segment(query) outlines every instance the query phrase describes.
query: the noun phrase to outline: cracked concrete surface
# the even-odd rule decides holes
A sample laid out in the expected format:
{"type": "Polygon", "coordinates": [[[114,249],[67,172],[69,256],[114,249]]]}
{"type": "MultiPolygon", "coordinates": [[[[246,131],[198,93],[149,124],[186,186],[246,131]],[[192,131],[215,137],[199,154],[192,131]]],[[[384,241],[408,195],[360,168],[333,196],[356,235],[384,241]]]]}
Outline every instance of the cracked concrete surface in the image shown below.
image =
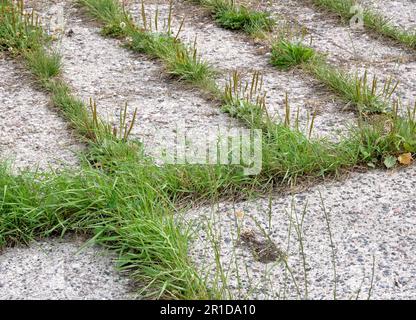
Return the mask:
{"type": "MultiPolygon", "coordinates": [[[[302,232],[306,263],[308,298],[330,300],[333,296],[333,258],[323,204],[329,215],[330,229],[334,243],[338,298],[367,298],[370,290],[372,299],[416,299],[416,207],[414,187],[416,183],[415,165],[401,170],[353,173],[341,181],[329,181],[307,189],[286,194],[276,193],[269,198],[257,198],[233,203],[222,202],[201,206],[185,212],[185,219],[194,225],[196,233],[190,247],[190,256],[202,273],[212,274],[215,270],[212,240],[219,241],[222,264],[229,270],[229,290],[238,298],[254,298],[275,299],[305,297],[304,267],[299,247],[299,238],[294,227],[305,211],[302,232]],[[298,289],[282,261],[263,263],[237,237],[242,232],[252,232],[261,237],[270,239],[279,250],[285,252],[298,289]]],[[[202,132],[217,126],[240,126],[198,93],[162,76],[163,70],[160,64],[141,55],[132,54],[119,46],[119,41],[102,38],[96,28],[72,6],[72,1],[47,0],[26,2],[47,16],[53,15],[60,7],[64,8],[66,27],[74,32],[71,37],[63,37],[57,47],[63,53],[64,70],[63,77],[70,83],[76,94],[86,101],[91,97],[97,99],[100,114],[111,121],[117,119],[120,108],[127,102],[131,112],[136,106],[139,111],[139,124],[132,135],[144,140],[150,153],[159,145],[151,129],[155,126],[164,128],[184,118],[191,127],[199,127],[202,132]]],[[[113,257],[98,247],[87,248],[77,253],[84,239],[65,238],[42,241],[29,247],[7,248],[0,256],[0,299],[131,299],[131,282],[114,270],[113,257]]],[[[294,110],[299,107],[303,112],[317,108],[322,110],[316,121],[317,135],[329,135],[355,120],[354,115],[340,111],[344,103],[298,69],[292,72],[279,72],[270,67],[262,46],[239,34],[219,29],[205,12],[184,1],[175,1],[174,29],[185,13],[188,18],[181,36],[184,41],[193,41],[196,35],[200,54],[222,72],[218,80],[224,82],[227,73],[238,68],[245,76],[255,69],[263,72],[271,112],[281,112],[284,95],[287,90],[294,110]]],[[[273,1],[268,10],[299,22],[308,28],[315,48],[327,54],[331,62],[353,72],[365,68],[385,79],[391,75],[402,81],[396,96],[409,103],[415,100],[415,65],[413,52],[360,30],[352,31],[336,19],[308,5],[309,1],[273,1]]],[[[35,90],[30,82],[20,89],[19,67],[10,61],[0,60],[0,72],[8,74],[10,86],[0,86],[0,100],[13,101],[17,93],[26,95],[18,103],[28,109],[36,98],[46,107],[47,97],[35,90]]],[[[413,16],[408,13],[415,3],[409,0],[385,2],[371,0],[364,1],[391,15],[395,24],[409,28],[414,27],[413,16]]],[[[68,163],[76,163],[76,158],[58,146],[39,144],[40,151],[31,151],[37,144],[25,143],[15,153],[27,166],[28,151],[48,163],[42,154],[56,154],[68,163]]],[[[56,140],[73,143],[64,124],[55,113],[36,110],[35,128],[44,122],[43,117],[56,120],[55,129],[64,137],[56,140]]],[[[159,5],[161,17],[166,13],[166,1],[145,1],[149,11],[159,5]]],[[[8,117],[0,117],[4,130],[14,130],[8,117]]],[[[139,17],[137,2],[132,8],[134,16],[139,17]]],[[[50,139],[46,129],[44,139],[50,139]]]]}

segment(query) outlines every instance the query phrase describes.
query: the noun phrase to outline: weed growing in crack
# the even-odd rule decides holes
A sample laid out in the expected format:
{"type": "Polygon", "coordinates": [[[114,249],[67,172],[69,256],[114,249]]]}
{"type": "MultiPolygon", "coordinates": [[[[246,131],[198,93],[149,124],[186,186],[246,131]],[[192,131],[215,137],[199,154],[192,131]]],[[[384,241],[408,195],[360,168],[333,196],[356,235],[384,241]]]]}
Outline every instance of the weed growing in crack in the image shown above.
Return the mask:
{"type": "Polygon", "coordinates": [[[0,51],[7,50],[16,54],[21,53],[23,50],[39,48],[39,40],[46,41],[47,38],[40,27],[40,19],[33,13],[27,13],[24,9],[24,4],[22,0],[20,0],[14,5],[10,5],[10,2],[6,0],[2,0],[0,3],[0,51]]]}
{"type": "Polygon", "coordinates": [[[288,40],[280,40],[272,45],[271,64],[280,69],[286,70],[295,66],[299,66],[314,76],[318,80],[326,85],[350,105],[355,107],[360,113],[383,113],[388,111],[390,100],[399,83],[394,83],[392,79],[389,79],[381,90],[378,89],[378,79],[374,76],[370,84],[366,70],[362,77],[356,76],[354,77],[333,66],[328,63],[323,55],[318,53],[313,49],[299,42],[292,42],[288,40]]]}
{"type": "Polygon", "coordinates": [[[304,68],[320,81],[325,84],[349,104],[357,108],[358,112],[369,113],[384,113],[388,111],[389,107],[389,102],[392,95],[397,88],[398,82],[394,83],[391,78],[381,90],[378,89],[378,79],[374,76],[369,86],[368,74],[366,70],[362,77],[357,76],[352,76],[329,64],[326,61],[322,56],[317,55],[309,63],[304,65],[304,68]]]}
{"type": "MultiPolygon", "coordinates": [[[[330,142],[325,139],[311,139],[295,125],[295,129],[291,127],[290,114],[290,106],[286,98],[284,121],[272,119],[267,112],[264,93],[260,93],[262,85],[261,77],[258,73],[254,74],[251,82],[244,82],[238,73],[234,73],[225,89],[223,110],[233,116],[243,121],[251,128],[262,129],[263,133],[263,158],[262,175],[290,183],[294,183],[299,176],[318,176],[336,173],[343,168],[359,162],[356,152],[357,144],[349,142],[347,137],[336,144],[330,142]]],[[[314,124],[313,117],[308,130],[310,136],[314,124]]]]}
{"type": "Polygon", "coordinates": [[[237,30],[242,30],[247,33],[254,35],[258,34],[263,31],[271,31],[272,27],[274,23],[267,13],[250,11],[250,10],[244,7],[237,7],[233,6],[225,10],[220,10],[215,13],[214,17],[217,23],[221,26],[226,29],[237,30]]]}
{"type": "Polygon", "coordinates": [[[223,97],[222,96],[223,103],[222,110],[234,117],[244,121],[250,128],[257,129],[264,129],[265,125],[270,119],[266,118],[267,112],[265,101],[265,92],[261,97],[262,85],[263,81],[261,75],[257,72],[253,73],[251,83],[247,82],[243,83],[240,74],[237,72],[233,72],[228,82],[225,87],[223,97]]]}
{"type": "Polygon", "coordinates": [[[44,82],[59,75],[61,67],[61,58],[59,54],[55,52],[47,53],[44,48],[39,48],[37,49],[24,52],[25,59],[27,63],[29,68],[35,76],[39,78],[43,82],[44,82]]]}
{"type": "MultiPolygon", "coordinates": [[[[251,128],[262,129],[263,133],[263,157],[262,175],[293,183],[301,176],[323,176],[341,171],[343,168],[360,165],[372,167],[384,167],[386,158],[391,157],[395,159],[404,153],[414,154],[416,150],[415,140],[416,136],[415,117],[416,112],[415,108],[407,108],[403,118],[399,102],[393,104],[392,111],[386,112],[367,112],[359,113],[360,120],[357,126],[351,127],[345,135],[341,137],[339,142],[335,143],[330,142],[325,139],[311,139],[311,132],[313,128],[315,115],[313,115],[306,133],[300,132],[298,124],[298,119],[290,120],[290,106],[286,98],[284,120],[273,119],[268,115],[265,99],[265,94],[261,92],[262,80],[258,73],[254,73],[251,82],[244,82],[236,71],[230,78],[223,96],[223,110],[231,115],[243,121],[251,128]],[[294,123],[294,129],[290,126],[294,123]]],[[[377,81],[373,80],[371,89],[368,89],[366,75],[363,80],[357,80],[353,81],[342,74],[337,73],[329,81],[341,86],[345,85],[346,91],[366,102],[371,101],[381,102],[381,96],[377,95],[377,81]]],[[[396,86],[390,81],[385,84],[383,91],[389,99],[396,86]]]]}
{"type": "MultiPolygon", "coordinates": [[[[376,12],[369,8],[363,9],[362,18],[364,26],[371,30],[384,36],[395,40],[411,48],[416,49],[416,32],[412,32],[400,29],[399,27],[392,25],[389,19],[376,12]]],[[[352,7],[357,5],[356,0],[314,0],[313,2],[318,6],[339,14],[343,18],[349,20],[355,15],[351,10],[352,7]]]]}
{"type": "Polygon", "coordinates": [[[131,19],[125,12],[123,8],[118,1],[108,0],[77,0],[78,4],[87,8],[89,14],[95,18],[101,21],[104,25],[102,29],[102,34],[107,36],[119,38],[118,37],[124,36],[127,28],[133,28],[131,19]]]}
{"type": "Polygon", "coordinates": [[[105,128],[101,126],[97,127],[93,125],[97,123],[97,119],[93,120],[94,116],[88,112],[88,110],[83,102],[72,95],[69,87],[64,83],[60,81],[50,81],[45,84],[45,88],[51,93],[51,99],[53,103],[64,115],[70,122],[71,124],[76,130],[80,136],[85,138],[88,141],[98,141],[105,128]]]}
{"type": "Polygon", "coordinates": [[[314,57],[315,53],[313,49],[302,44],[301,42],[293,43],[286,40],[282,40],[272,45],[271,56],[271,63],[275,66],[280,69],[286,70],[295,66],[303,64],[308,62],[314,57]]]}
{"type": "Polygon", "coordinates": [[[359,121],[359,124],[355,130],[353,130],[352,135],[358,142],[359,146],[359,154],[362,161],[371,167],[384,166],[386,159],[392,157],[394,160],[393,167],[401,154],[407,153],[416,154],[416,120],[415,116],[416,112],[416,105],[412,108],[407,108],[407,115],[404,117],[400,116],[400,105],[397,101],[393,106],[393,112],[386,114],[373,116],[359,121]]]}
{"type": "Polygon", "coordinates": [[[153,25],[156,31],[152,31],[152,26],[151,19],[147,17],[144,8],[144,3],[142,3],[142,25],[138,26],[132,19],[123,7],[115,0],[79,0],[78,3],[86,9],[89,14],[104,24],[103,32],[107,35],[113,37],[123,37],[129,39],[126,44],[127,47],[136,52],[144,53],[161,60],[164,63],[169,74],[178,79],[208,91],[209,92],[217,90],[213,79],[214,73],[211,66],[206,62],[201,60],[197,53],[195,44],[188,46],[182,43],[178,37],[183,24],[180,26],[178,34],[172,36],[171,26],[172,2],[169,11],[169,19],[166,31],[158,32],[158,13],[156,12],[153,25]]]}
{"type": "Polygon", "coordinates": [[[188,48],[176,39],[166,34],[140,33],[133,33],[131,36],[131,40],[128,45],[129,48],[136,52],[145,53],[154,57],[162,60],[165,64],[168,72],[174,77],[189,83],[191,83],[203,88],[209,88],[212,84],[213,72],[209,64],[199,58],[195,47],[190,47],[188,48]]]}
{"type": "Polygon", "coordinates": [[[271,15],[265,12],[255,11],[243,6],[237,5],[234,0],[195,0],[195,2],[199,3],[210,9],[217,24],[226,29],[235,30],[240,30],[249,34],[257,36],[261,36],[262,33],[271,31],[275,23],[274,19],[269,16],[271,15]]]}
{"type": "MultiPolygon", "coordinates": [[[[30,36],[8,31],[10,19],[0,19],[0,30],[6,34],[7,46],[28,59],[28,64],[45,89],[51,93],[52,100],[76,129],[89,143],[89,149],[82,159],[82,171],[44,174],[26,172],[14,177],[4,166],[0,166],[0,246],[29,241],[35,237],[42,237],[69,232],[82,232],[92,235],[92,240],[116,251],[120,268],[129,272],[139,284],[146,284],[139,293],[158,297],[204,299],[220,296],[221,292],[209,288],[188,257],[188,230],[174,221],[177,205],[185,201],[207,199],[219,194],[226,196],[247,195],[266,190],[274,183],[295,183],[298,177],[321,177],[336,173],[344,168],[370,163],[374,166],[382,165],[386,156],[396,156],[405,150],[415,153],[415,110],[408,109],[408,118],[400,118],[398,110],[379,118],[368,116],[354,135],[334,144],[323,139],[311,140],[303,133],[290,127],[289,102],[285,104],[286,114],[284,122],[274,123],[267,114],[264,97],[258,94],[261,89],[261,76],[255,73],[251,83],[243,84],[238,74],[234,74],[223,95],[224,109],[250,126],[262,128],[264,137],[263,171],[256,177],[245,177],[240,166],[158,166],[144,154],[141,144],[129,138],[135,118],[128,124],[126,107],[121,111],[119,128],[115,129],[98,118],[97,105],[91,100],[89,107],[72,95],[68,86],[57,78],[59,67],[46,50],[33,51],[46,45],[48,39],[36,29],[32,32],[33,25],[22,30],[39,36],[27,43],[22,41],[30,36]],[[39,57],[39,66],[31,55],[39,57]]],[[[96,8],[107,25],[128,17],[123,10],[115,10],[109,0],[90,0],[91,8],[96,8]]],[[[168,30],[167,37],[161,43],[145,39],[162,60],[179,44],[168,30]]],[[[119,24],[122,33],[110,32],[111,36],[148,36],[149,32],[131,24],[119,24]]],[[[2,1],[1,17],[20,12],[8,1],[2,1]]],[[[191,57],[197,57],[195,49],[191,57]]]]}

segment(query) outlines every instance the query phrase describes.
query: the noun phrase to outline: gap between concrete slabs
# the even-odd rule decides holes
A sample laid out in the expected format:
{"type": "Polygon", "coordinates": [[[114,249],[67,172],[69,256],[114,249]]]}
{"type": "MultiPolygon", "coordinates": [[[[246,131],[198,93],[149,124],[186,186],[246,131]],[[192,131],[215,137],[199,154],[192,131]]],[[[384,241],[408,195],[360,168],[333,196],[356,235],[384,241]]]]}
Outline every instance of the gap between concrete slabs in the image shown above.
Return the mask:
{"type": "MultiPolygon", "coordinates": [[[[213,132],[212,138],[215,139],[214,133],[219,128],[241,128],[242,124],[222,113],[215,104],[205,99],[194,89],[187,88],[173,80],[168,79],[160,63],[153,61],[142,55],[130,53],[127,49],[121,48],[119,41],[102,37],[99,33],[99,28],[92,26],[89,19],[80,14],[79,10],[70,5],[65,5],[65,22],[66,30],[74,30],[71,37],[65,36],[57,46],[63,57],[64,71],[63,75],[73,88],[75,94],[81,97],[86,101],[91,97],[96,100],[99,114],[111,123],[118,124],[120,110],[127,102],[129,109],[129,116],[131,120],[134,109],[138,109],[137,123],[132,132],[132,137],[137,138],[144,142],[146,151],[157,158],[155,151],[167,146],[167,150],[174,147],[173,143],[165,146],[167,142],[157,139],[159,132],[164,131],[172,133],[176,130],[176,125],[180,126],[184,124],[187,131],[193,133],[186,136],[205,138],[208,132],[213,132]]],[[[195,138],[194,143],[204,145],[204,141],[195,138]]]]}
{"type": "MultiPolygon", "coordinates": [[[[342,258],[341,268],[347,265],[345,275],[341,270],[341,277],[347,284],[342,294],[347,296],[360,285],[361,279],[365,279],[362,290],[363,294],[368,287],[371,264],[370,256],[375,252],[382,256],[381,273],[376,273],[376,281],[381,279],[381,284],[375,287],[374,294],[387,290],[379,296],[392,294],[405,297],[412,296],[414,285],[410,278],[409,273],[414,275],[414,256],[409,256],[414,250],[414,219],[409,213],[414,212],[412,187],[415,178],[414,167],[387,176],[385,172],[373,172],[366,174],[355,174],[353,178],[344,183],[346,187],[338,183],[316,187],[324,189],[323,194],[325,203],[332,212],[331,221],[333,234],[341,238],[335,239],[336,244],[341,246],[341,252],[347,252],[351,258],[346,259],[342,258]],[[356,267],[354,257],[361,263],[356,267]],[[369,211],[373,212],[373,216],[368,217],[369,211]],[[374,240],[382,239],[381,244],[374,240]],[[342,210],[342,214],[333,214],[342,210]],[[367,204],[364,209],[361,204],[367,204]]],[[[330,263],[329,240],[321,238],[325,231],[325,222],[319,208],[319,195],[315,188],[309,192],[296,195],[297,207],[302,207],[306,198],[312,198],[305,224],[308,252],[312,259],[310,272],[314,288],[325,288],[322,294],[318,292],[316,296],[330,297],[331,293],[330,283],[324,281],[331,278],[330,263]],[[322,218],[317,218],[317,213],[322,218]]],[[[281,230],[280,225],[288,225],[281,207],[287,207],[291,197],[278,197],[273,200],[273,238],[277,244],[285,243],[285,230],[281,230]]],[[[266,212],[268,201],[262,199],[253,202],[239,203],[233,206],[245,211],[247,215],[256,216],[264,227],[268,224],[266,212]]],[[[258,263],[252,263],[252,256],[242,249],[247,261],[252,264],[249,268],[254,278],[261,280],[265,267],[258,263]]],[[[231,215],[225,223],[223,234],[231,234],[234,211],[231,204],[220,204],[220,208],[231,215]]],[[[197,218],[209,214],[211,208],[201,208],[194,211],[197,218]]],[[[199,253],[204,243],[199,243],[192,255],[196,261],[202,257],[199,253]]],[[[223,257],[229,256],[229,240],[225,239],[223,257]]],[[[265,285],[266,297],[275,296],[267,294],[272,292],[265,285]]],[[[273,285],[280,282],[274,280],[278,279],[272,271],[273,285]]],[[[290,257],[296,263],[295,252],[290,257]]],[[[251,224],[247,223],[247,227],[255,227],[251,224]]],[[[248,283],[250,279],[243,279],[248,283]]],[[[292,248],[296,249],[292,242],[292,248]]]]}
{"type": "MultiPolygon", "coordinates": [[[[80,238],[66,237],[62,239],[50,239],[36,243],[31,243],[31,247],[22,247],[8,248],[2,251],[0,257],[0,299],[133,299],[133,287],[128,279],[115,272],[114,267],[114,257],[107,254],[102,248],[95,246],[86,248],[81,251],[82,243],[80,238]]],[[[43,171],[65,167],[78,168],[79,161],[76,153],[82,151],[85,146],[75,140],[74,136],[64,119],[59,116],[59,112],[51,107],[48,95],[35,89],[36,85],[28,71],[17,62],[0,55],[0,73],[4,76],[0,77],[0,129],[2,133],[0,137],[0,155],[2,162],[6,159],[14,160],[13,167],[15,174],[21,169],[35,170],[38,166],[43,171]]]]}
{"type": "Polygon", "coordinates": [[[311,1],[289,0],[285,1],[276,1],[270,6],[265,4],[262,8],[278,16],[284,17],[293,23],[297,22],[308,30],[307,42],[312,36],[312,47],[327,55],[330,62],[341,67],[348,73],[362,75],[367,70],[371,81],[374,74],[380,80],[379,87],[381,88],[387,79],[391,77],[400,83],[393,97],[400,98],[405,106],[412,105],[416,102],[415,88],[416,84],[416,55],[414,50],[405,48],[393,41],[377,35],[366,29],[353,29],[347,24],[343,24],[335,15],[319,9],[311,1]]]}
{"type": "MultiPolygon", "coordinates": [[[[231,73],[236,70],[242,74],[245,81],[250,80],[253,71],[260,71],[263,75],[263,89],[267,93],[266,98],[269,115],[275,116],[276,120],[284,118],[285,108],[285,95],[288,94],[291,118],[293,124],[299,107],[300,128],[307,127],[308,114],[317,113],[313,133],[314,137],[323,136],[336,140],[339,132],[345,132],[348,126],[354,124],[356,119],[352,112],[339,112],[345,107],[344,103],[311,77],[307,76],[300,70],[295,70],[288,72],[282,72],[277,70],[269,64],[270,55],[264,45],[256,44],[247,37],[241,33],[225,30],[217,26],[208,12],[199,6],[195,6],[189,1],[174,1],[172,16],[172,29],[175,34],[178,30],[184,16],[185,23],[178,37],[185,43],[192,44],[196,38],[198,51],[201,57],[221,72],[218,78],[219,84],[224,85],[231,73]]],[[[155,16],[156,8],[159,12],[159,25],[162,26],[167,20],[169,8],[168,1],[152,1],[145,1],[145,9],[149,19],[155,16]]],[[[139,24],[141,20],[141,4],[131,0],[129,9],[139,24]]]]}
{"type": "MultiPolygon", "coordinates": [[[[67,26],[75,31],[73,37],[64,38],[58,48],[62,52],[64,65],[63,77],[72,85],[75,94],[81,96],[86,102],[91,97],[98,98],[99,113],[105,119],[118,117],[118,109],[127,101],[131,107],[139,107],[138,125],[132,135],[144,139],[149,152],[159,141],[147,140],[144,133],[148,129],[167,127],[177,121],[187,120],[187,124],[200,130],[199,135],[206,134],[208,128],[227,127],[231,124],[235,127],[239,125],[190,91],[181,90],[178,86],[170,84],[160,76],[162,72],[159,65],[140,56],[130,54],[119,46],[117,41],[102,38],[98,33],[98,28],[90,28],[87,22],[75,16],[66,20],[67,26]]],[[[119,274],[113,271],[113,259],[108,258],[96,259],[96,255],[105,254],[100,247],[89,248],[77,255],[76,253],[81,246],[80,242],[74,243],[69,237],[62,240],[47,240],[37,245],[33,244],[28,248],[9,248],[0,257],[0,269],[2,276],[0,283],[0,298],[5,299],[124,299],[131,298],[129,293],[132,289],[127,281],[119,274]]],[[[54,14],[59,11],[61,2],[44,1],[31,4],[39,11],[46,20],[49,11],[54,14]]],[[[69,6],[64,15],[67,17],[77,12],[69,6]]]]}

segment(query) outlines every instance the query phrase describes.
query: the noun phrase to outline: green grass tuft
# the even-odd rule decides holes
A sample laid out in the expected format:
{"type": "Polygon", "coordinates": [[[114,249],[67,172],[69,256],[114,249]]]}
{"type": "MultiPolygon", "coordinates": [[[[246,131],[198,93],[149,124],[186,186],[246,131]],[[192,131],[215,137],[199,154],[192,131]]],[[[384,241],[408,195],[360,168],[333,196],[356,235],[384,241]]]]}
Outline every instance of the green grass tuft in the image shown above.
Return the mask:
{"type": "Polygon", "coordinates": [[[299,42],[291,42],[287,40],[281,40],[272,45],[271,56],[271,64],[279,69],[286,70],[298,66],[311,73],[314,77],[327,86],[349,104],[355,107],[359,112],[368,113],[382,113],[387,111],[389,100],[396,88],[397,84],[393,85],[392,81],[388,81],[388,85],[386,85],[380,93],[377,87],[377,79],[374,77],[370,85],[366,71],[362,77],[352,76],[335,67],[331,66],[323,55],[316,53],[314,49],[306,46],[299,42]]]}
{"type": "Polygon", "coordinates": [[[161,60],[164,63],[169,74],[178,79],[196,86],[211,92],[216,92],[217,90],[213,77],[215,73],[210,65],[198,57],[195,46],[187,46],[180,42],[177,36],[173,37],[170,30],[170,24],[166,32],[153,32],[145,26],[142,28],[137,27],[129,16],[117,1],[111,0],[79,0],[78,3],[86,8],[89,14],[104,24],[102,31],[105,35],[116,37],[122,36],[130,40],[125,45],[136,52],[144,53],[161,60]]]}
{"type": "Polygon", "coordinates": [[[359,112],[368,113],[383,113],[388,111],[390,98],[397,86],[385,86],[380,92],[377,87],[377,80],[375,76],[369,84],[367,72],[366,71],[362,77],[356,76],[352,76],[339,69],[328,64],[323,56],[316,55],[309,63],[304,65],[304,67],[307,71],[311,72],[313,76],[326,85],[346,102],[352,106],[356,107],[359,112]]]}
{"type": "Polygon", "coordinates": [[[23,2],[18,2],[18,5],[14,5],[8,1],[0,1],[0,51],[7,50],[15,54],[20,54],[25,50],[35,49],[39,47],[39,40],[46,41],[47,37],[38,25],[40,23],[33,13],[29,14],[23,13],[23,2]]]}
{"type": "Polygon", "coordinates": [[[131,40],[128,45],[129,48],[136,52],[145,53],[155,58],[162,60],[165,64],[168,72],[175,77],[186,82],[191,83],[200,87],[205,88],[212,84],[214,72],[211,67],[207,62],[203,61],[197,56],[196,49],[192,48],[188,48],[178,40],[166,34],[153,33],[147,32],[133,32],[130,34],[131,40]]]}
{"type": "Polygon", "coordinates": [[[113,23],[117,21],[122,22],[125,18],[122,8],[118,2],[111,0],[77,0],[78,4],[87,8],[90,15],[101,21],[108,23],[113,23]]]}
{"type": "Polygon", "coordinates": [[[314,57],[315,53],[313,49],[304,45],[300,42],[294,43],[284,40],[280,40],[272,45],[271,58],[271,63],[275,66],[280,69],[286,70],[295,66],[303,64],[307,62],[314,57]]]}
{"type": "Polygon", "coordinates": [[[194,1],[207,7],[212,13],[217,24],[226,29],[235,30],[239,30],[255,36],[260,36],[265,32],[271,32],[276,21],[271,17],[269,13],[252,10],[244,6],[237,5],[234,0],[194,0],[194,1]]]}
{"type": "MultiPolygon", "coordinates": [[[[213,78],[214,72],[211,66],[207,62],[203,61],[198,57],[195,46],[187,46],[180,42],[177,37],[172,36],[170,22],[165,32],[153,32],[145,26],[138,28],[133,21],[121,6],[119,2],[115,0],[79,0],[78,3],[82,6],[86,8],[89,14],[104,24],[104,26],[102,30],[103,34],[113,37],[123,37],[129,39],[126,45],[134,51],[144,53],[161,60],[165,65],[168,72],[174,77],[180,80],[209,91],[215,91],[216,87],[213,78]]],[[[144,20],[146,19],[143,11],[144,20]]]]}
{"type": "Polygon", "coordinates": [[[269,13],[252,11],[244,7],[240,7],[230,6],[230,7],[216,11],[214,15],[215,21],[222,27],[226,29],[235,30],[241,30],[245,32],[250,34],[254,34],[258,33],[262,31],[271,31],[274,24],[274,20],[270,18],[269,13]]]}
{"type": "Polygon", "coordinates": [[[52,78],[56,77],[60,74],[61,64],[61,59],[60,55],[55,52],[47,53],[44,48],[39,48],[35,50],[25,51],[24,55],[28,66],[34,75],[36,75],[41,81],[45,81],[52,78]]]}
{"type": "MultiPolygon", "coordinates": [[[[42,49],[48,42],[42,34],[38,34],[33,46],[24,44],[13,47],[27,59],[27,63],[44,88],[50,92],[53,102],[89,144],[89,149],[81,156],[82,170],[76,172],[63,170],[60,174],[24,172],[13,176],[5,165],[0,165],[0,246],[28,243],[34,238],[62,235],[68,232],[85,233],[92,236],[91,242],[102,244],[118,253],[118,266],[129,273],[141,288],[140,294],[145,297],[188,299],[224,299],[224,291],[210,288],[189,259],[188,252],[190,228],[179,220],[177,207],[185,201],[218,198],[218,196],[248,194],[263,191],[275,183],[293,183],[299,177],[323,177],[357,165],[382,166],[387,158],[395,157],[404,152],[416,152],[416,107],[408,110],[406,118],[399,117],[398,106],[394,107],[392,112],[364,119],[349,134],[336,144],[323,139],[313,139],[290,124],[288,102],[285,121],[277,123],[268,117],[264,95],[259,94],[263,81],[257,72],[250,83],[243,84],[238,74],[234,74],[221,97],[224,111],[241,120],[250,128],[263,130],[262,145],[263,168],[259,175],[252,177],[244,175],[241,166],[211,165],[157,166],[151,158],[144,155],[142,144],[128,137],[135,118],[129,125],[126,121],[126,106],[119,128],[112,128],[98,117],[96,104],[92,100],[89,107],[72,95],[69,87],[56,77],[60,71],[59,56],[42,49]]],[[[167,34],[162,36],[128,26],[122,35],[132,37],[132,49],[152,55],[164,61],[171,73],[177,67],[179,71],[175,76],[191,75],[192,82],[202,78],[195,77],[195,66],[188,70],[188,59],[196,59],[195,49],[190,56],[188,49],[167,34]],[[183,59],[173,57],[172,53],[186,55],[183,65],[174,63],[183,59]]],[[[91,4],[95,17],[101,17],[109,25],[120,13],[113,0],[82,0],[86,4],[91,4]]],[[[328,66],[317,57],[302,62],[302,66],[317,67],[310,70],[340,89],[350,82],[336,83],[342,76],[326,70],[328,66]]],[[[8,19],[0,19],[0,30],[5,30],[9,24],[8,19]]],[[[15,43],[21,35],[14,34],[9,43],[15,43]]],[[[360,87],[367,82],[362,79],[360,87]]]]}

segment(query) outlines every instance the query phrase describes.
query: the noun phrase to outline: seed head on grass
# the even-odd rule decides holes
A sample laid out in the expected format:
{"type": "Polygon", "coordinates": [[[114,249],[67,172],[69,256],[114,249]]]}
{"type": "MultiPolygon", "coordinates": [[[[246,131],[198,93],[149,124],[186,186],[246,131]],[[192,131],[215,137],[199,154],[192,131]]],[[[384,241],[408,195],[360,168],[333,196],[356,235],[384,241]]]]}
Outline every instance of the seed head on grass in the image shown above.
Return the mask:
{"type": "MultiPolygon", "coordinates": [[[[155,20],[155,24],[156,32],[153,32],[151,25],[146,23],[147,19],[144,9],[144,4],[142,4],[142,13],[143,27],[138,27],[127,12],[117,0],[78,0],[79,4],[86,8],[89,14],[104,24],[102,30],[102,34],[117,38],[122,36],[130,40],[125,44],[128,48],[136,52],[144,53],[154,58],[159,59],[164,63],[168,73],[178,79],[201,88],[210,92],[216,90],[213,76],[214,72],[211,66],[196,55],[196,45],[190,46],[183,44],[178,38],[179,30],[176,36],[172,36],[170,18],[167,26],[167,30],[162,32],[157,31],[157,22],[158,18],[156,13],[155,20]]],[[[171,16],[172,8],[171,4],[169,11],[169,16],[171,16]]]]}
{"type": "Polygon", "coordinates": [[[13,53],[20,54],[23,50],[34,49],[38,47],[41,41],[46,40],[47,36],[42,31],[38,25],[39,24],[39,20],[33,12],[30,14],[25,13],[23,9],[23,2],[19,2],[15,5],[10,1],[0,1],[0,51],[7,50],[11,51],[13,53]]]}
{"type": "Polygon", "coordinates": [[[194,83],[200,83],[206,80],[211,78],[212,72],[210,66],[205,62],[201,62],[195,59],[191,58],[182,52],[178,51],[177,53],[177,57],[169,63],[171,67],[169,73],[174,76],[178,77],[178,78],[187,82],[194,83]]]}
{"type": "Polygon", "coordinates": [[[388,109],[388,103],[398,84],[391,79],[387,82],[383,88],[378,89],[378,79],[374,76],[371,82],[366,71],[363,76],[356,75],[354,76],[344,71],[329,64],[322,55],[315,55],[314,59],[310,60],[310,63],[304,65],[305,69],[310,72],[313,76],[326,85],[337,94],[351,106],[355,107],[357,112],[369,114],[374,113],[385,113],[388,109]]]}
{"type": "Polygon", "coordinates": [[[375,115],[369,118],[364,121],[360,119],[358,126],[353,129],[351,136],[358,140],[359,150],[359,155],[362,161],[371,167],[380,166],[384,166],[384,159],[393,158],[393,166],[400,155],[407,153],[413,154],[416,153],[416,106],[407,108],[407,114],[399,116],[401,107],[397,101],[393,105],[393,109],[390,113],[375,115]]]}
{"type": "MultiPolygon", "coordinates": [[[[365,27],[388,38],[393,39],[411,48],[416,49],[416,32],[412,32],[395,26],[391,23],[389,19],[370,8],[363,8],[363,22],[365,27]]],[[[345,20],[351,19],[355,13],[350,9],[357,4],[357,0],[314,0],[315,5],[336,13],[345,20]]]]}
{"type": "Polygon", "coordinates": [[[286,70],[298,65],[305,63],[312,59],[316,55],[313,49],[304,45],[301,42],[293,43],[286,40],[281,40],[272,45],[272,50],[271,63],[279,69],[286,70]]]}
{"type": "Polygon", "coordinates": [[[117,2],[113,0],[77,0],[78,4],[87,8],[88,14],[94,18],[104,23],[101,33],[104,35],[117,38],[125,35],[127,29],[133,26],[131,19],[126,13],[121,5],[117,2]]]}

